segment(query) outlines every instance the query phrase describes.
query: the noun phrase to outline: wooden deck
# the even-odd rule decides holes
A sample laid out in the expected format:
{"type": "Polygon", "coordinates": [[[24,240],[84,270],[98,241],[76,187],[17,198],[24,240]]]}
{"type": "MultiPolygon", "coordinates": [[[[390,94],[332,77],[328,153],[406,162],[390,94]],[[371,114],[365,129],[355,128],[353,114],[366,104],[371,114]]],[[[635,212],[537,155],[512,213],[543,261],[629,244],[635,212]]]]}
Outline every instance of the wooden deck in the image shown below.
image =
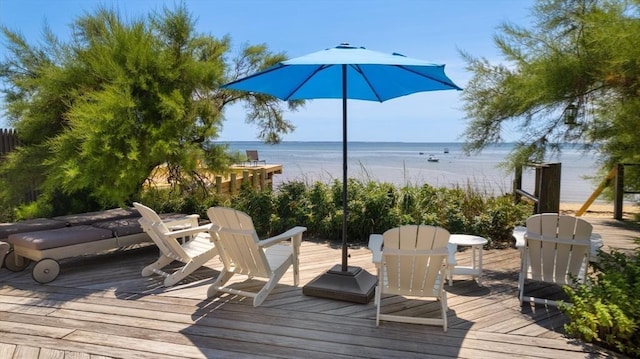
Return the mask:
{"type": "MultiPolygon", "coordinates": [[[[155,260],[157,253],[153,246],[98,256],[64,261],[60,277],[45,286],[32,281],[29,269],[15,274],[0,268],[0,358],[307,358],[560,358],[617,357],[601,349],[564,338],[562,328],[566,318],[555,308],[520,306],[516,297],[519,256],[515,249],[485,250],[483,287],[464,277],[455,277],[453,287],[447,286],[449,330],[445,333],[438,327],[386,322],[376,327],[374,302],[364,305],[304,296],[300,287],[292,287],[292,276],[288,274],[261,307],[253,308],[249,300],[229,295],[211,299],[206,299],[206,290],[219,268],[218,257],[173,288],[162,288],[158,277],[142,278],[140,272],[143,266],[155,260]]],[[[301,285],[340,261],[340,251],[325,244],[307,241],[301,248],[301,285]]],[[[608,226],[616,221],[595,219],[591,221],[608,246],[632,248],[631,239],[640,236],[638,229],[608,226]]],[[[438,314],[438,304],[390,296],[383,299],[387,310],[428,316],[438,314]]],[[[358,265],[374,273],[370,253],[366,248],[352,249],[349,265],[358,265]]],[[[460,261],[468,260],[468,251],[457,254],[460,261]]],[[[252,286],[252,281],[240,281],[238,286],[252,286]]]]}

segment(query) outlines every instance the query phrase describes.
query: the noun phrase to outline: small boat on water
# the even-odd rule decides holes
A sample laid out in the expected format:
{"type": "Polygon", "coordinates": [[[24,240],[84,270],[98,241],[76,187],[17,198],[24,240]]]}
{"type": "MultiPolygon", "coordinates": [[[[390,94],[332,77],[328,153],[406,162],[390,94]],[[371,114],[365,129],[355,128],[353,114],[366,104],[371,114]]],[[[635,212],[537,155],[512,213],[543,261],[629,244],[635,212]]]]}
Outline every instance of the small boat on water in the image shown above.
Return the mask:
{"type": "Polygon", "coordinates": [[[439,162],[439,158],[432,154],[430,154],[427,159],[428,162],[439,162]]]}
{"type": "Polygon", "coordinates": [[[444,153],[447,154],[449,153],[449,148],[445,147],[444,149],[444,153]]]}

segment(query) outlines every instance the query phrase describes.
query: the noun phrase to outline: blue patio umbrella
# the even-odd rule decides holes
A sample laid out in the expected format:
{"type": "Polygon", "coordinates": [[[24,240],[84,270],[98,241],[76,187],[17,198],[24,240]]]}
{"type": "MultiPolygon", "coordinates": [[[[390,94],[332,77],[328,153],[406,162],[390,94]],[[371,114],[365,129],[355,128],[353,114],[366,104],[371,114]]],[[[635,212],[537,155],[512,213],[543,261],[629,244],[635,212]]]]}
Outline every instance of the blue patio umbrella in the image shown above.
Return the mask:
{"type": "Polygon", "coordinates": [[[343,209],[342,236],[342,264],[334,267],[325,274],[315,279],[302,289],[305,294],[365,303],[372,299],[375,278],[360,268],[348,266],[347,225],[347,99],[354,99],[380,102],[418,92],[446,90],[462,90],[445,75],[443,65],[407,57],[398,53],[388,54],[351,46],[346,43],[338,46],[281,62],[265,70],[221,86],[223,88],[268,94],[283,100],[318,99],[341,98],[343,103],[343,179],[342,202],[343,209]]]}

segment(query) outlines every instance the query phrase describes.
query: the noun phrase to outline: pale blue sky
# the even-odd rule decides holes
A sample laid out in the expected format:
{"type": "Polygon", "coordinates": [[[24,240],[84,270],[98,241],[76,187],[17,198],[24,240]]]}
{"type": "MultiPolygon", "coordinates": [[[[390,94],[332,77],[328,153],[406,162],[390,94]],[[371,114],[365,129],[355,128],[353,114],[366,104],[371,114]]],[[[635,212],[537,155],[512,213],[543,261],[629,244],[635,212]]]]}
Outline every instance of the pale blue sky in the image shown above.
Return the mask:
{"type": "MultiPolygon", "coordinates": [[[[337,45],[344,42],[382,52],[398,52],[407,56],[444,64],[446,73],[455,83],[464,88],[471,75],[466,71],[459,50],[497,62],[501,60],[493,41],[498,26],[504,22],[527,26],[531,21],[530,10],[534,0],[304,0],[193,0],[184,2],[196,19],[198,31],[219,37],[229,33],[236,48],[245,43],[266,43],[272,51],[285,51],[289,57],[295,57],[337,45]]],[[[381,103],[349,100],[349,141],[457,142],[461,142],[465,124],[460,91],[442,91],[410,95],[381,103]]],[[[62,40],[70,36],[70,23],[79,16],[92,11],[100,4],[116,8],[127,18],[135,18],[161,8],[165,4],[171,8],[177,1],[128,0],[0,0],[0,23],[25,35],[30,42],[39,41],[45,21],[62,40]]],[[[341,141],[341,100],[313,100],[298,112],[286,114],[296,127],[294,132],[285,136],[286,141],[341,141]]],[[[255,140],[259,128],[245,123],[243,107],[235,106],[227,110],[221,141],[255,140]]],[[[6,122],[0,118],[0,127],[6,127],[6,122]]],[[[518,136],[506,134],[507,139],[518,136]]]]}

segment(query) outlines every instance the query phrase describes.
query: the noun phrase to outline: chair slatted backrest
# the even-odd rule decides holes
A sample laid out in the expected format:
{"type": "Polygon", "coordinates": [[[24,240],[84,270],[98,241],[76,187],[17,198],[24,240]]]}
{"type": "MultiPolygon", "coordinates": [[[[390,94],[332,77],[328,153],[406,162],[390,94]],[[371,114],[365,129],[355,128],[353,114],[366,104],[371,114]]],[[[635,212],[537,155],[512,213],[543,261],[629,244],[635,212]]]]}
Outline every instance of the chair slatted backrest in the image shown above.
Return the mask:
{"type": "Polygon", "coordinates": [[[443,228],[425,225],[407,225],[388,230],[383,235],[383,270],[385,278],[383,278],[384,293],[415,296],[437,296],[444,283],[444,279],[442,271],[446,264],[448,253],[447,245],[449,238],[449,232],[443,228]]]}
{"type": "Polygon", "coordinates": [[[142,216],[139,221],[143,229],[151,238],[158,247],[160,251],[169,257],[186,262],[190,260],[189,256],[180,245],[176,239],[166,237],[165,234],[171,231],[169,229],[155,211],[148,207],[134,201],[134,206],[142,216]]]}
{"type": "Polygon", "coordinates": [[[560,215],[553,213],[545,213],[529,217],[526,222],[527,230],[526,234],[528,258],[532,279],[551,283],[564,284],[572,284],[571,276],[579,278],[584,277],[590,249],[590,238],[593,226],[585,220],[567,215],[560,215]]]}
{"type": "Polygon", "coordinates": [[[258,151],[256,150],[246,150],[246,154],[248,158],[249,161],[254,161],[252,162],[260,161],[259,158],[258,151]]]}
{"type": "Polygon", "coordinates": [[[259,246],[259,239],[254,227],[251,217],[242,212],[228,208],[220,207],[213,207],[208,210],[207,214],[213,223],[212,230],[216,230],[212,236],[226,269],[233,273],[264,278],[269,278],[272,274],[265,254],[261,246],[259,246]]]}

